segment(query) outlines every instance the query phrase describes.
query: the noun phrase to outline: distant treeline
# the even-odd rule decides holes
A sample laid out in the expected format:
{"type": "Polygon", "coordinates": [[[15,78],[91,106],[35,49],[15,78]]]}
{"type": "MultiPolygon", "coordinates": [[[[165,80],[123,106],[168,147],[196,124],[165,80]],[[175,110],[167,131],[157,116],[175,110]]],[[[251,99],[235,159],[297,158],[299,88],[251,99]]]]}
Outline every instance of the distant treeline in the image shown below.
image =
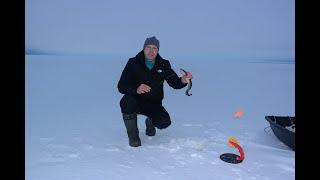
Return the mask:
{"type": "Polygon", "coordinates": [[[56,53],[43,50],[37,49],[26,49],[25,52],[25,54],[30,55],[51,55],[56,54],[56,53]]]}

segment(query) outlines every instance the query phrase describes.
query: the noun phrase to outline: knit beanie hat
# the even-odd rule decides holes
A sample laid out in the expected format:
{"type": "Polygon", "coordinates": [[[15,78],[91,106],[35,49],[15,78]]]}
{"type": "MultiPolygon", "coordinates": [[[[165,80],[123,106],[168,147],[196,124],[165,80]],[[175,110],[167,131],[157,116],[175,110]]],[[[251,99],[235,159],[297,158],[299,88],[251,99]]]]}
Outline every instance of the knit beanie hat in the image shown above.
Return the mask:
{"type": "Polygon", "coordinates": [[[144,43],[144,47],[142,48],[144,48],[148,45],[153,45],[157,46],[158,50],[160,45],[159,42],[159,40],[154,36],[151,37],[146,39],[144,43]]]}

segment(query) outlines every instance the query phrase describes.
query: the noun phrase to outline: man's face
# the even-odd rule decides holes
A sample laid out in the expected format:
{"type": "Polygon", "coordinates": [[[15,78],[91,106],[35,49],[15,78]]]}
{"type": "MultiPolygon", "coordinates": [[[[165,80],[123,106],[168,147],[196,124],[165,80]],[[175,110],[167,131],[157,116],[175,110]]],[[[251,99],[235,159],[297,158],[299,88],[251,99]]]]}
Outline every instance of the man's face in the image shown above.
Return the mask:
{"type": "Polygon", "coordinates": [[[158,49],[157,46],[153,45],[148,45],[144,48],[144,52],[145,58],[153,60],[155,59],[158,53],[158,49]]]}

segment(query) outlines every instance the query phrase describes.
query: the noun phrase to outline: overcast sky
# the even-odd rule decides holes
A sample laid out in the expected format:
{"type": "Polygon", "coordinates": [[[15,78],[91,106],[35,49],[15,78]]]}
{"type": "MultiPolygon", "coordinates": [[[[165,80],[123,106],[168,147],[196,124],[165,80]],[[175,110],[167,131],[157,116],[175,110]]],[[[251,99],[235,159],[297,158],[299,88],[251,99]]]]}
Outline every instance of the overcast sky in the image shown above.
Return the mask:
{"type": "Polygon", "coordinates": [[[260,57],[283,58],[294,58],[295,40],[295,0],[203,0],[191,1],[185,0],[181,1],[167,0],[56,0],[26,0],[26,22],[25,20],[26,49],[39,49],[49,51],[55,51],[71,53],[134,54],[141,50],[146,37],[155,35],[160,41],[160,54],[195,56],[200,55],[211,56],[260,57]]]}

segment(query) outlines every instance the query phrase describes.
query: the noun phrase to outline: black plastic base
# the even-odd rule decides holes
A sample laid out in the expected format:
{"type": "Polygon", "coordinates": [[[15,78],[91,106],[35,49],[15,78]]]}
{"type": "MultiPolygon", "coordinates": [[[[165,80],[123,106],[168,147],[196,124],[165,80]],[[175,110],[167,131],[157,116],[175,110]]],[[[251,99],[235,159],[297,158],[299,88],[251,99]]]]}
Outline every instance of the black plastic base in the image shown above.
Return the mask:
{"type": "Polygon", "coordinates": [[[241,157],[235,154],[229,153],[225,153],[221,155],[220,154],[220,159],[226,162],[236,164],[240,163],[244,160],[237,160],[237,157],[241,157]]]}

